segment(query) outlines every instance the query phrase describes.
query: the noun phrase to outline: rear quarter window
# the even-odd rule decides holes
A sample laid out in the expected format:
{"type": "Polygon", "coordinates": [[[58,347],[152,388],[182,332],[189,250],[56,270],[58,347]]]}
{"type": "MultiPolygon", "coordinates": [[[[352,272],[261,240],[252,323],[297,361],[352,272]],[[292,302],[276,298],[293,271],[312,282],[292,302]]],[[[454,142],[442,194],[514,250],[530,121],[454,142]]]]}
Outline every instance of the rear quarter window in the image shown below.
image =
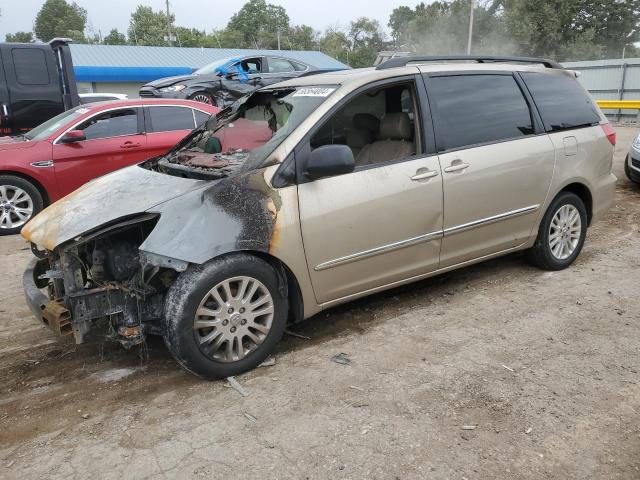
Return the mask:
{"type": "Polygon", "coordinates": [[[542,118],[546,132],[552,132],[598,124],[601,119],[598,109],[590,97],[575,79],[563,74],[551,74],[545,73],[523,72],[521,75],[534,100],[536,106],[542,118]]]}

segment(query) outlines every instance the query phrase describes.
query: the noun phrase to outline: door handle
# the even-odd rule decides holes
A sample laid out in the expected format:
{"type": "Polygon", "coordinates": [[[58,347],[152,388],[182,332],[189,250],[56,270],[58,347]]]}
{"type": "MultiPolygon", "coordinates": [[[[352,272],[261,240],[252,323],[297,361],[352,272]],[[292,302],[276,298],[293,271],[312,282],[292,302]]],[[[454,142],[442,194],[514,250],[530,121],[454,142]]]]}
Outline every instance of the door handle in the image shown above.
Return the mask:
{"type": "Polygon", "coordinates": [[[417,181],[429,179],[434,177],[438,175],[438,172],[435,170],[427,170],[422,172],[420,171],[424,169],[419,169],[411,178],[412,181],[417,181]],[[422,173],[417,173],[420,172],[422,173]]]}
{"type": "Polygon", "coordinates": [[[469,164],[467,164],[458,159],[454,160],[453,160],[450,166],[444,168],[444,172],[449,173],[457,172],[462,171],[469,167],[469,164]]]}
{"type": "Polygon", "coordinates": [[[140,143],[128,142],[124,142],[124,143],[120,145],[120,148],[126,149],[127,148],[133,148],[141,146],[141,144],[140,143]]]}

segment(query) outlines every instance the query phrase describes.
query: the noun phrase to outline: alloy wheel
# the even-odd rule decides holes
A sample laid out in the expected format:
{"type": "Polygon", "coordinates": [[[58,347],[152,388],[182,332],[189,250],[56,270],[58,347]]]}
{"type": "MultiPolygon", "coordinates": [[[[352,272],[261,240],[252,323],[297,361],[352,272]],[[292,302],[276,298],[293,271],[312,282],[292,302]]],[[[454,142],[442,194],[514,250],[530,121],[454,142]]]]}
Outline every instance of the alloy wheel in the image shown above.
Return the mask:
{"type": "Polygon", "coordinates": [[[33,214],[33,200],[29,194],[24,190],[18,187],[11,185],[0,185],[0,229],[10,229],[20,227],[27,223],[33,214]]]}
{"type": "Polygon", "coordinates": [[[257,279],[247,276],[239,276],[222,281],[208,291],[197,308],[193,324],[194,331],[201,353],[218,362],[234,362],[242,359],[255,350],[265,340],[272,326],[274,314],[274,304],[272,296],[266,286],[257,279]]]}
{"type": "Polygon", "coordinates": [[[559,260],[564,260],[570,257],[575,251],[579,243],[582,232],[582,223],[579,211],[576,207],[570,204],[565,204],[557,210],[552,219],[549,230],[549,245],[552,255],[559,260]]]}
{"type": "Polygon", "coordinates": [[[207,104],[211,104],[212,103],[211,99],[208,95],[204,94],[195,94],[191,99],[195,101],[207,104]]]}

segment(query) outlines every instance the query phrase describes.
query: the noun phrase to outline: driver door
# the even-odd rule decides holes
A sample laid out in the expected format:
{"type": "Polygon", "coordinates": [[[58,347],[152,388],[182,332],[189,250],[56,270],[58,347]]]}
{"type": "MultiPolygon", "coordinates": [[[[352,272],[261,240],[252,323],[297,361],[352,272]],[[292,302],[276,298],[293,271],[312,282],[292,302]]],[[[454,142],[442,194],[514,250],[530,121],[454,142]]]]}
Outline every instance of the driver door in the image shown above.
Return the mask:
{"type": "MultiPolygon", "coordinates": [[[[349,145],[354,127],[347,120],[362,114],[380,119],[380,133],[391,140],[378,140],[381,136],[371,135],[369,145],[358,149],[355,169],[352,173],[315,180],[298,185],[300,221],[309,272],[317,301],[321,304],[391,284],[438,269],[443,219],[443,187],[438,157],[425,148],[422,115],[419,106],[414,80],[399,84],[395,82],[387,88],[366,89],[354,95],[316,131],[316,136],[332,129],[333,143],[345,143],[355,150],[355,145],[349,145]],[[403,111],[401,99],[408,92],[411,97],[409,111],[403,111]],[[396,121],[405,127],[410,117],[411,130],[393,125],[396,121]],[[337,131],[337,125],[347,125],[345,135],[337,131]]],[[[296,162],[302,162],[314,147],[322,146],[312,137],[296,155],[296,162]]]]}

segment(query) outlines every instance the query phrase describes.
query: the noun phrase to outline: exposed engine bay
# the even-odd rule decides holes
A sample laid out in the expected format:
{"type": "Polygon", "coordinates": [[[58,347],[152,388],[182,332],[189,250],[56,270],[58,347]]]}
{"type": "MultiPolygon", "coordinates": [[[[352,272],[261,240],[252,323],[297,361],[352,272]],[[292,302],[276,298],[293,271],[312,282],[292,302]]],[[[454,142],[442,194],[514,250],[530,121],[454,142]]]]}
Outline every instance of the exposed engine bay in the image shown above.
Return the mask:
{"type": "Polygon", "coordinates": [[[39,259],[34,276],[38,287],[47,289],[49,302],[42,310],[42,320],[59,335],[73,334],[77,343],[107,339],[117,341],[127,348],[143,343],[147,334],[162,334],[161,321],[164,295],[177,275],[176,270],[150,264],[147,256],[139,251],[139,247],[156,224],[157,216],[148,215],[143,219],[138,218],[133,222],[123,222],[104,232],[105,229],[85,235],[51,252],[33,251],[39,259]]]}

